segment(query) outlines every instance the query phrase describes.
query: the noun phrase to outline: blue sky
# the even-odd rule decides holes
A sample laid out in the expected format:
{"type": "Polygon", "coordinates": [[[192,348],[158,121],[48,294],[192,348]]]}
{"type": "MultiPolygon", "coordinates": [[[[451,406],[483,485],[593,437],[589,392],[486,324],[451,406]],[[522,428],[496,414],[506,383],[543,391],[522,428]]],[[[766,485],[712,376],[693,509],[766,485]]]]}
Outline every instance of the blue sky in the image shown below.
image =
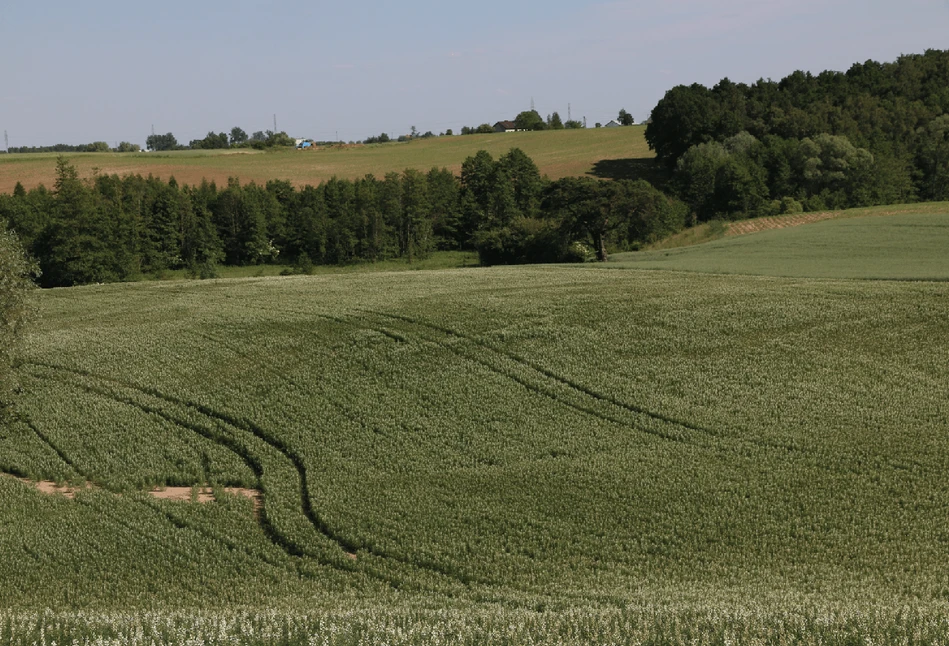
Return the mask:
{"type": "Polygon", "coordinates": [[[674,0],[594,2],[587,0],[444,2],[421,0],[334,3],[294,0],[168,0],[158,3],[111,0],[0,0],[0,129],[8,131],[11,146],[127,140],[141,145],[151,130],[174,133],[180,143],[237,125],[249,132],[272,128],[275,113],[278,127],[293,136],[353,140],[384,132],[394,136],[416,128],[436,132],[510,118],[533,103],[543,116],[557,110],[565,120],[570,103],[573,118],[607,122],[623,107],[641,122],[669,87],[696,82],[711,85],[724,76],[743,82],[782,77],[795,70],[844,70],[857,60],[893,60],[901,54],[949,48],[949,0],[674,0]]]}

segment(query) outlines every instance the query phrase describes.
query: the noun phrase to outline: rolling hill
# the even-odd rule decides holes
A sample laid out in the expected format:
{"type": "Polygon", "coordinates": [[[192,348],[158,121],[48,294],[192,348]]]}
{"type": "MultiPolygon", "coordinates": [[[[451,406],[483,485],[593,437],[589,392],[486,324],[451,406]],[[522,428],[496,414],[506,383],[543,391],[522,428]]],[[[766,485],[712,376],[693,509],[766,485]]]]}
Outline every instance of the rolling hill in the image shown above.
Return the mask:
{"type": "Polygon", "coordinates": [[[39,315],[22,357],[17,417],[0,436],[0,569],[0,632],[28,641],[93,638],[254,643],[596,643],[839,643],[937,641],[949,634],[946,515],[949,510],[949,380],[945,238],[949,215],[921,214],[833,220],[728,239],[679,251],[638,253],[603,266],[531,266],[103,285],[38,293],[39,315]],[[153,498],[148,490],[165,485],[212,487],[217,501],[202,504],[153,498]],[[38,480],[72,484],[74,498],[37,490],[38,480]],[[259,491],[261,504],[223,492],[225,486],[259,491]]]}

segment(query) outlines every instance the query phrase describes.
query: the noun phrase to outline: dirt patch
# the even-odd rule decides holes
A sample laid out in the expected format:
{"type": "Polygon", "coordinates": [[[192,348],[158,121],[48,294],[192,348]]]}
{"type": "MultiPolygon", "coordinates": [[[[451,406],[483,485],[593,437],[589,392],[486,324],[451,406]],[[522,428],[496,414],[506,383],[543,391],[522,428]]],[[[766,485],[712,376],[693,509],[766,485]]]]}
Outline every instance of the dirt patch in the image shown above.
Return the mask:
{"type": "MultiPolygon", "coordinates": [[[[206,503],[215,501],[214,490],[209,487],[198,488],[192,498],[193,487],[162,487],[148,491],[149,495],[157,499],[188,502],[206,503]]],[[[29,479],[4,474],[32,487],[47,495],[61,495],[69,499],[73,499],[78,491],[87,490],[97,488],[91,483],[86,483],[82,485],[61,485],[51,481],[34,481],[29,479]]],[[[259,511],[262,505],[261,493],[254,489],[231,487],[221,489],[225,494],[245,497],[253,500],[255,513],[259,511]]]]}
{"type": "Polygon", "coordinates": [[[81,486],[63,485],[59,485],[55,482],[49,481],[34,482],[24,478],[18,478],[20,481],[33,486],[41,492],[48,495],[61,495],[69,499],[73,499],[78,491],[93,488],[89,482],[81,486]]]}
{"type": "MultiPolygon", "coordinates": [[[[166,487],[164,488],[154,489],[148,492],[152,497],[157,499],[188,502],[192,501],[192,494],[194,490],[192,487],[166,487]]],[[[196,490],[194,500],[195,502],[204,503],[214,500],[211,490],[206,488],[196,490]]]]}
{"type": "MultiPolygon", "coordinates": [[[[195,489],[191,487],[165,487],[151,490],[148,494],[157,499],[189,502],[206,503],[216,500],[213,489],[206,487],[195,489]]],[[[260,491],[252,489],[232,487],[226,487],[220,490],[226,494],[245,497],[253,500],[255,512],[259,511],[262,503],[260,491]]]]}

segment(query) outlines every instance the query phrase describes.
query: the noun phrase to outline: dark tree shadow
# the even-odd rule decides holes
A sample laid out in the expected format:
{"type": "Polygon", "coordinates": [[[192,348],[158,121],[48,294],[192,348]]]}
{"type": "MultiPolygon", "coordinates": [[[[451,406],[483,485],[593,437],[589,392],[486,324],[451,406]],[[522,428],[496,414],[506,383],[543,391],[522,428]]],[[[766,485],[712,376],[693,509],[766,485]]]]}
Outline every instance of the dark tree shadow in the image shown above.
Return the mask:
{"type": "Polygon", "coordinates": [[[622,179],[631,180],[644,179],[655,187],[665,192],[672,176],[667,169],[653,158],[631,158],[629,159],[605,159],[595,162],[593,167],[589,174],[598,178],[618,180],[622,179]]]}

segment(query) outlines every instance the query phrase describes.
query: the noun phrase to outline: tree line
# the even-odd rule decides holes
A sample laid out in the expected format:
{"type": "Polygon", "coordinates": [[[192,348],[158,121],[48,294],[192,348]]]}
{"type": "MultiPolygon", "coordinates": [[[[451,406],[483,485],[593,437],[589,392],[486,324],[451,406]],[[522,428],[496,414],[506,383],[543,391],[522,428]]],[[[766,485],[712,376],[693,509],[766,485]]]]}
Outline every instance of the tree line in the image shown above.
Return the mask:
{"type": "MultiPolygon", "coordinates": [[[[285,132],[257,131],[249,136],[241,127],[233,127],[229,134],[224,132],[216,133],[210,130],[204,138],[191,140],[187,145],[180,144],[172,132],[161,134],[150,134],[146,139],[146,149],[158,152],[161,151],[209,149],[222,149],[248,147],[259,149],[295,145],[295,141],[285,132]]],[[[51,152],[62,153],[101,152],[141,152],[141,146],[124,141],[113,148],[106,142],[98,141],[87,144],[72,145],[66,144],[57,144],[50,146],[26,146],[9,148],[9,153],[47,153],[51,152]]]]}
{"type": "Polygon", "coordinates": [[[257,131],[249,135],[240,127],[234,126],[229,134],[224,132],[216,133],[210,130],[204,138],[191,140],[187,146],[179,144],[173,133],[157,134],[151,134],[146,139],[146,148],[157,152],[177,150],[221,149],[249,147],[259,149],[294,145],[295,141],[284,131],[276,132],[271,130],[257,131]]]}
{"type": "Polygon", "coordinates": [[[439,249],[474,249],[485,264],[577,260],[595,256],[605,260],[607,248],[632,248],[680,229],[685,219],[685,207],[641,180],[608,182],[587,178],[569,178],[553,181],[542,178],[534,162],[518,148],[496,159],[483,150],[464,161],[460,178],[442,167],[425,173],[411,169],[377,178],[370,175],[357,180],[335,179],[298,188],[283,180],[242,184],[234,177],[223,187],[207,181],[191,186],[140,175],[97,175],[83,180],[67,160],[59,158],[53,189],[40,186],[28,191],[19,183],[12,194],[0,196],[0,219],[13,229],[41,269],[40,284],[47,287],[128,280],[173,269],[188,269],[195,275],[212,276],[217,265],[285,264],[303,271],[314,264],[342,264],[400,258],[410,262],[439,249]]]}
{"type": "Polygon", "coordinates": [[[140,146],[126,141],[121,142],[115,147],[110,147],[108,143],[103,141],[98,141],[87,144],[72,145],[66,144],[57,144],[50,146],[32,146],[10,147],[8,153],[48,153],[52,152],[59,153],[88,152],[118,152],[122,153],[131,152],[140,152],[140,146]]]}
{"type": "Polygon", "coordinates": [[[686,202],[697,221],[809,210],[837,209],[880,204],[949,199],[949,51],[928,50],[924,54],[902,56],[893,63],[868,62],[852,66],[847,72],[826,71],[816,75],[798,70],[780,81],[764,80],[748,85],[724,79],[711,88],[696,84],[671,88],[653,110],[645,137],[659,160],[672,174],[671,189],[686,202]]]}

